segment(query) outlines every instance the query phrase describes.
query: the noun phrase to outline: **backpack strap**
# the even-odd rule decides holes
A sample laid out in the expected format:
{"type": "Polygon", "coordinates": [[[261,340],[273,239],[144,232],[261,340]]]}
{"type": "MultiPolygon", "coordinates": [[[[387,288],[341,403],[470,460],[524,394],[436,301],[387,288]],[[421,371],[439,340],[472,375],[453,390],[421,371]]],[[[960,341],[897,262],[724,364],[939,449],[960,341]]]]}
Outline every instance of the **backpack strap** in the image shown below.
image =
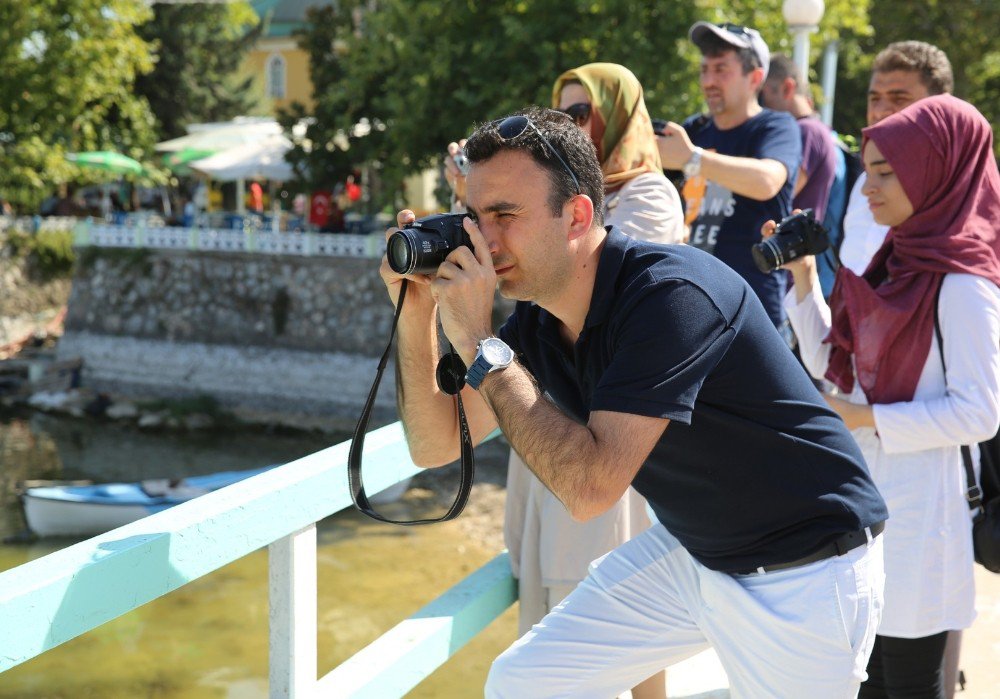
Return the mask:
{"type": "MultiPolygon", "coordinates": [[[[966,497],[970,510],[976,511],[975,522],[984,517],[983,498],[983,492],[976,480],[971,454],[970,446],[962,444],[960,448],[966,477],[967,487],[966,497]]],[[[935,294],[934,319],[934,327],[942,368],[945,374],[945,380],[947,388],[947,372],[944,354],[943,339],[938,314],[942,281],[935,294]]]]}

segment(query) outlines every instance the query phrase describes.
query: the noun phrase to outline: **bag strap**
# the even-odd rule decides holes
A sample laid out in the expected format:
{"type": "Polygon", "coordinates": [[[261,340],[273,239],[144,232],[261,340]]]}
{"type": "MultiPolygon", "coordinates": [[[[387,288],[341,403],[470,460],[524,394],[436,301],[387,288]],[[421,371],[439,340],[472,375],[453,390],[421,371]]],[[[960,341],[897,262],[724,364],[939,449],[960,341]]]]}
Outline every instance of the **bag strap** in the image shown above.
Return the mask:
{"type": "MultiPolygon", "coordinates": [[[[454,502],[445,514],[437,518],[413,520],[394,520],[375,511],[364,489],[361,466],[364,441],[375,399],[389,356],[406,293],[408,281],[403,279],[388,343],[379,363],[374,381],[356,427],[349,451],[348,468],[349,487],[353,503],[358,510],[373,519],[386,523],[409,526],[442,522],[455,518],[462,512],[468,501],[474,476],[474,450],[460,392],[455,393],[460,431],[461,455],[461,471],[459,489],[454,502]]],[[[464,383],[453,377],[458,388],[464,383]]]]}
{"type": "MultiPolygon", "coordinates": [[[[984,515],[983,500],[983,492],[976,479],[970,450],[969,446],[964,444],[960,446],[967,485],[966,497],[970,509],[977,512],[975,517],[977,521],[984,515]]],[[[947,386],[947,372],[943,347],[943,339],[938,315],[939,303],[942,283],[938,287],[935,295],[934,318],[934,328],[937,341],[940,359],[945,376],[947,386]]]]}

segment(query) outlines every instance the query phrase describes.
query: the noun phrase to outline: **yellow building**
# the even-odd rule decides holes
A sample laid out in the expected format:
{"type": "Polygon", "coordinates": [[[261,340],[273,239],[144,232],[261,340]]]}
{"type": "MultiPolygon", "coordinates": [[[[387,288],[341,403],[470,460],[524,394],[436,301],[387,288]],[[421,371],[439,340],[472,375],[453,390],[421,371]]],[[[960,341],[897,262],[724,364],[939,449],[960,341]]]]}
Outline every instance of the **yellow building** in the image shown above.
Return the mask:
{"type": "Polygon", "coordinates": [[[261,20],[269,22],[266,33],[249,53],[246,62],[247,70],[258,78],[265,88],[265,94],[275,109],[287,107],[296,100],[311,110],[313,89],[309,76],[309,58],[307,53],[299,47],[292,32],[306,26],[306,13],[309,8],[335,5],[337,0],[251,0],[251,4],[261,20]]]}

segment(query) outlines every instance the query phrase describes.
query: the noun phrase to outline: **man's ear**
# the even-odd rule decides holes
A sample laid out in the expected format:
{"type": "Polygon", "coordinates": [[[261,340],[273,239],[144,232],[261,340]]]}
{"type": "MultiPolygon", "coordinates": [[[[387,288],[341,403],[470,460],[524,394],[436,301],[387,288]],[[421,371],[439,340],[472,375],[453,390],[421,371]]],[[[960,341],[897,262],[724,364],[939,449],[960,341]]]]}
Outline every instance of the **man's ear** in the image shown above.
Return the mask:
{"type": "Polygon", "coordinates": [[[594,217],[594,205],[590,197],[584,194],[578,194],[564,205],[570,208],[571,220],[569,230],[567,234],[567,239],[572,240],[576,239],[586,234],[590,229],[592,225],[594,217]]]}
{"type": "Polygon", "coordinates": [[[792,100],[796,92],[797,86],[794,80],[790,77],[786,77],[783,82],[782,87],[782,96],[785,101],[789,101],[792,100]]]}
{"type": "Polygon", "coordinates": [[[756,95],[759,94],[762,88],[765,77],[764,71],[762,67],[758,67],[749,72],[751,92],[756,95]]]}

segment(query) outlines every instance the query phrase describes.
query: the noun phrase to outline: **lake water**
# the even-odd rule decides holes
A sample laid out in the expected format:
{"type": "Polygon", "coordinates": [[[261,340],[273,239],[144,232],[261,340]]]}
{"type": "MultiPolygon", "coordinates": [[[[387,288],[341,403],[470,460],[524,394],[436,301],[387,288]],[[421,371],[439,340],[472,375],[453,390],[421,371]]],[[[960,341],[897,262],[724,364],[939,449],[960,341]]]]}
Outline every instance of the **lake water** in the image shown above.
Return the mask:
{"type": "MultiPolygon", "coordinates": [[[[267,697],[268,653],[267,553],[261,550],[0,675],[0,699],[216,698],[255,699],[267,697]]],[[[258,431],[195,433],[147,433],[115,424],[40,415],[0,415],[0,538],[17,533],[25,527],[14,488],[24,479],[89,479],[102,482],[185,476],[289,462],[340,440],[323,434],[265,434],[258,431]]],[[[334,515],[318,524],[318,645],[320,674],[328,671],[496,555],[468,537],[454,522],[424,527],[394,527],[369,520],[351,510],[334,515]]],[[[415,698],[479,696],[491,660],[512,641],[517,626],[513,610],[509,611],[409,695],[415,698]]],[[[8,569],[68,545],[73,540],[44,540],[29,544],[0,544],[0,570],[8,569]]],[[[387,510],[398,516],[422,516],[425,499],[408,498],[387,510]]]]}

